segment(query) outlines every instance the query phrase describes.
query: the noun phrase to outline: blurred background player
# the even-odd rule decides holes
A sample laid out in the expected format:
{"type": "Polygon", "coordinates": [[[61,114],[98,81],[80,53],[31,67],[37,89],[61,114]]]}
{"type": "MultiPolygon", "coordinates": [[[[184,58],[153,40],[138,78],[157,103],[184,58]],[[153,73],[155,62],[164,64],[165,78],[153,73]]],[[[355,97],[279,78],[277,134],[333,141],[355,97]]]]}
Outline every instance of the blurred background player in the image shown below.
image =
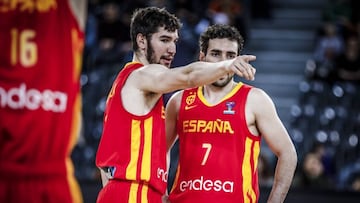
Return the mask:
{"type": "Polygon", "coordinates": [[[22,1],[8,0],[10,1],[0,1],[0,130],[0,202],[9,203],[17,202],[56,203],[65,203],[82,202],[81,192],[74,175],[73,165],[70,157],[73,147],[76,143],[80,131],[81,115],[80,76],[84,38],[84,27],[87,3],[83,0],[62,1],[64,0],[22,1]]]}

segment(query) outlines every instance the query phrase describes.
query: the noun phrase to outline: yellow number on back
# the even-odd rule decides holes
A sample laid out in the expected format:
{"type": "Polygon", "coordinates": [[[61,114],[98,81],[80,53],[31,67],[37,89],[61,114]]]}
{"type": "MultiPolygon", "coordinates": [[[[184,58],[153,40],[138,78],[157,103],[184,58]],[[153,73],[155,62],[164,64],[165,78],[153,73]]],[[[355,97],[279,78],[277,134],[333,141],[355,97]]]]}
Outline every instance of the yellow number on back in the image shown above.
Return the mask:
{"type": "Polygon", "coordinates": [[[12,29],[11,32],[11,63],[12,65],[16,65],[18,63],[25,67],[30,67],[36,64],[38,57],[38,50],[37,45],[33,40],[35,37],[35,31],[27,29],[20,32],[16,29],[12,29]]]}

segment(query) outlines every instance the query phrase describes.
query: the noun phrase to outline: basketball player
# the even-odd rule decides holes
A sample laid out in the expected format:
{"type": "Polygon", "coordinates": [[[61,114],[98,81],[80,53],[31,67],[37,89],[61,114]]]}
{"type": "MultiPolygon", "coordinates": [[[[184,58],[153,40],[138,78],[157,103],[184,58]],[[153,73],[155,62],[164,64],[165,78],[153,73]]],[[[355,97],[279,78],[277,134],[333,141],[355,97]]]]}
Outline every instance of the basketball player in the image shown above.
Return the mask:
{"type": "MultiPolygon", "coordinates": [[[[294,146],[276,112],[273,102],[263,90],[233,80],[234,74],[230,73],[211,84],[195,88],[191,88],[175,93],[170,99],[166,108],[166,124],[167,146],[170,147],[178,134],[179,142],[179,163],[175,180],[169,199],[171,203],[216,202],[226,203],[237,202],[258,202],[259,194],[257,167],[261,141],[263,137],[278,159],[274,182],[268,202],[283,202],[287,193],[292,180],[297,161],[297,157],[294,146]]],[[[235,28],[225,25],[212,25],[200,36],[200,61],[215,62],[236,58],[239,54],[243,46],[243,39],[235,28]]]]}
{"type": "Polygon", "coordinates": [[[104,119],[103,131],[96,157],[96,164],[101,170],[104,186],[98,196],[97,202],[140,202],[159,203],[166,190],[167,173],[166,160],[166,145],[164,111],[162,97],[163,93],[213,82],[227,74],[236,74],[250,80],[254,78],[255,69],[247,62],[255,60],[255,56],[243,56],[216,63],[202,62],[197,62],[178,68],[169,69],[176,51],[176,43],[178,39],[178,32],[181,25],[178,18],[163,9],[149,7],[136,10],[132,17],[130,32],[134,51],[133,61],[125,65],[117,77],[108,96],[104,119]]]}
{"type": "Polygon", "coordinates": [[[73,147],[76,143],[80,125],[81,102],[79,81],[83,46],[86,9],[86,2],[77,0],[69,1],[60,0],[26,1],[9,0],[0,2],[0,148],[0,202],[13,203],[17,202],[38,203],[68,203],[83,202],[80,189],[75,179],[73,166],[70,157],[73,147]]]}

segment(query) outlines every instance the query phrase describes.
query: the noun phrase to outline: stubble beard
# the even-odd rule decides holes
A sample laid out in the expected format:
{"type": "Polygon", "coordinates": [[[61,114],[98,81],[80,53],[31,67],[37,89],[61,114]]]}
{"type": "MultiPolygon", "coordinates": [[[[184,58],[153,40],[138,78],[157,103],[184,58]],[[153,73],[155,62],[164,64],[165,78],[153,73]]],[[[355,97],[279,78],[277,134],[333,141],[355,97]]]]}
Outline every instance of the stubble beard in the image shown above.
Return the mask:
{"type": "Polygon", "coordinates": [[[147,56],[146,57],[150,64],[160,64],[160,61],[156,61],[155,57],[154,56],[154,50],[151,44],[151,43],[148,42],[147,56]]]}
{"type": "Polygon", "coordinates": [[[224,81],[217,81],[211,84],[214,85],[212,86],[223,88],[221,87],[225,87],[228,83],[229,84],[233,77],[234,76],[230,76],[228,73],[226,80],[224,81]]]}
{"type": "Polygon", "coordinates": [[[146,57],[150,64],[159,64],[163,65],[167,67],[170,67],[170,64],[160,64],[162,63],[160,61],[161,57],[157,60],[155,54],[155,52],[152,45],[150,44],[152,43],[148,43],[147,55],[146,57]]]}

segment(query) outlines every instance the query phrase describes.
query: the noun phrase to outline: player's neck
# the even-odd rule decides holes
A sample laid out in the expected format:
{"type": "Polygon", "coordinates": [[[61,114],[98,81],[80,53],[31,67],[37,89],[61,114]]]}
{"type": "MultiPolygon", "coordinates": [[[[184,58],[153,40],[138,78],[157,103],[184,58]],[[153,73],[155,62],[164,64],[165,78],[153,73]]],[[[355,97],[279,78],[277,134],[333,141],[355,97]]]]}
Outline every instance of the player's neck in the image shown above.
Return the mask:
{"type": "Polygon", "coordinates": [[[235,81],[230,81],[228,84],[223,87],[219,87],[212,85],[207,85],[203,86],[203,95],[207,102],[211,104],[217,104],[236,87],[238,83],[234,82],[235,81]]]}
{"type": "Polygon", "coordinates": [[[137,62],[139,62],[144,65],[148,65],[149,63],[149,62],[146,58],[145,56],[140,53],[135,53],[134,52],[132,61],[137,62]]]}

